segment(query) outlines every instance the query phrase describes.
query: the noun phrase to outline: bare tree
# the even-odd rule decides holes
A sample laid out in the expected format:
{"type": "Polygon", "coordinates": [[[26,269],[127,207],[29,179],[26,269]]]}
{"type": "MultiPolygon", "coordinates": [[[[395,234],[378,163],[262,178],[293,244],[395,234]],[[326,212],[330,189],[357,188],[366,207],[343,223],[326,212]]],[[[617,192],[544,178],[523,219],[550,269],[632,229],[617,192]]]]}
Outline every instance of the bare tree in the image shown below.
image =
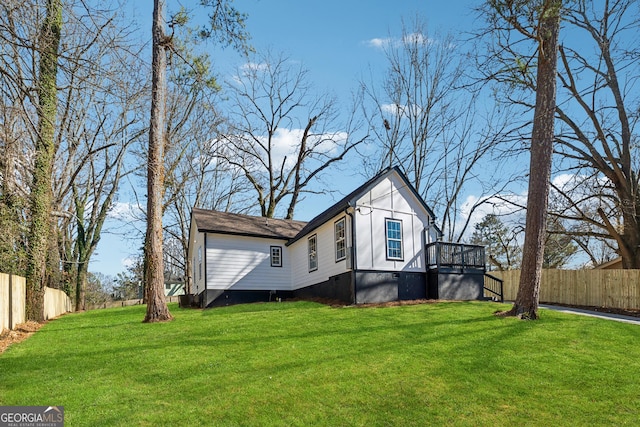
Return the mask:
{"type": "Polygon", "coordinates": [[[562,126],[558,136],[558,151],[563,161],[562,166],[575,178],[559,192],[564,198],[563,209],[555,212],[562,218],[583,224],[569,231],[570,235],[585,238],[584,231],[589,230],[590,237],[611,242],[622,259],[624,268],[640,268],[640,222],[637,217],[640,210],[640,159],[637,148],[638,109],[640,101],[637,90],[638,75],[640,71],[640,52],[635,37],[640,29],[640,6],[636,1],[616,0],[598,4],[586,1],[571,2],[564,17],[568,26],[583,43],[576,45],[565,44],[560,47],[560,95],[563,101],[556,107],[556,114],[562,126]]]}
{"type": "MultiPolygon", "coordinates": [[[[38,196],[38,191],[33,192],[25,184],[30,181],[36,182],[42,164],[35,161],[42,134],[38,112],[42,112],[41,95],[55,96],[55,116],[46,120],[52,131],[50,148],[51,161],[46,180],[48,199],[46,206],[48,231],[38,238],[46,237],[45,266],[41,280],[44,285],[62,288],[73,296],[76,284],[81,290],[87,264],[100,236],[101,224],[115,194],[118,178],[109,172],[115,164],[121,164],[125,137],[131,124],[137,122],[131,111],[118,111],[119,100],[133,95],[117,84],[125,82],[138,90],[142,85],[123,70],[140,68],[123,66],[122,62],[136,53],[122,43],[130,30],[117,19],[118,12],[101,4],[99,9],[86,2],[47,2],[50,8],[55,8],[60,20],[59,27],[46,30],[41,24],[40,6],[32,2],[3,2],[0,20],[0,38],[3,42],[0,60],[3,115],[10,119],[2,129],[7,132],[5,175],[4,187],[12,199],[38,196]],[[42,63],[53,51],[42,50],[45,42],[32,28],[58,33],[60,41],[55,58],[49,57],[46,68],[42,63]],[[56,67],[47,92],[35,84],[52,70],[56,67]]],[[[30,211],[24,210],[17,218],[27,218],[30,211]]],[[[18,240],[11,244],[19,254],[18,240]]]]}
{"type": "Polygon", "coordinates": [[[365,167],[372,174],[387,166],[398,165],[423,197],[440,217],[439,225],[448,240],[459,241],[468,229],[471,214],[504,186],[488,174],[493,149],[506,128],[506,110],[492,109],[483,118],[477,108],[479,92],[472,91],[464,73],[465,59],[457,43],[451,35],[430,34],[426,25],[417,17],[410,28],[404,25],[400,38],[389,37],[383,49],[388,61],[388,69],[381,92],[376,83],[362,82],[361,86],[364,98],[363,111],[378,149],[375,154],[364,157],[365,167]],[[467,209],[466,222],[460,214],[466,191],[471,185],[479,193],[474,204],[467,209]],[[482,168],[483,178],[478,173],[482,168]]]}
{"type": "Polygon", "coordinates": [[[433,172],[434,167],[430,167],[431,157],[442,158],[442,151],[439,147],[447,129],[454,126],[463,113],[454,100],[459,94],[453,90],[460,85],[463,74],[455,52],[455,43],[451,36],[432,36],[424,23],[418,21],[409,29],[403,23],[402,36],[396,40],[390,37],[384,48],[389,64],[389,70],[383,84],[384,91],[383,98],[376,93],[373,85],[364,85],[365,91],[375,102],[375,112],[367,114],[372,118],[368,121],[378,120],[372,127],[383,147],[381,164],[377,169],[398,164],[412,181],[417,191],[422,193],[425,188],[431,187],[440,170],[433,172]]]}
{"type": "Polygon", "coordinates": [[[19,12],[27,14],[27,11],[11,7],[11,2],[0,4],[0,231],[0,263],[6,273],[25,275],[27,259],[27,219],[26,214],[29,194],[28,183],[30,179],[30,155],[33,151],[30,142],[33,134],[30,118],[20,106],[28,104],[29,94],[19,78],[27,64],[21,61],[23,55],[13,42],[21,40],[16,35],[20,30],[20,23],[25,21],[19,12]]]}
{"type": "Polygon", "coordinates": [[[193,58],[185,47],[180,55],[188,61],[174,61],[168,69],[169,96],[167,120],[167,141],[165,157],[167,176],[165,184],[164,215],[165,267],[165,271],[173,271],[173,275],[184,278],[186,294],[191,293],[191,261],[188,257],[190,215],[192,207],[201,207],[223,211],[240,210],[247,205],[237,196],[241,193],[239,172],[228,165],[217,161],[216,153],[212,151],[212,143],[220,132],[220,126],[224,124],[223,118],[218,114],[216,106],[219,100],[217,82],[210,75],[210,67],[207,58],[203,56],[193,58]]]}
{"type": "Polygon", "coordinates": [[[144,124],[144,108],[148,100],[146,90],[146,68],[135,65],[139,60],[139,53],[130,36],[136,29],[125,26],[119,11],[105,8],[89,10],[92,24],[88,26],[82,14],[77,14],[75,9],[67,11],[64,59],[61,63],[59,78],[61,85],[59,92],[60,108],[59,129],[56,141],[56,165],[53,178],[54,194],[53,208],[56,219],[56,231],[66,291],[75,296],[76,310],[84,309],[88,267],[100,239],[103,226],[118,192],[121,178],[127,174],[124,163],[130,144],[143,136],[147,129],[144,124]]]}
{"type": "MultiPolygon", "coordinates": [[[[9,218],[8,228],[2,232],[7,239],[7,246],[2,245],[2,249],[14,250],[23,245],[26,251],[27,208],[32,177],[31,173],[38,122],[36,105],[38,100],[35,85],[38,73],[37,44],[42,17],[38,12],[37,5],[15,0],[8,0],[0,4],[0,106],[1,110],[0,129],[0,153],[2,202],[3,210],[9,218]],[[17,233],[8,233],[10,228],[17,233]]],[[[18,270],[25,276],[25,268],[23,264],[18,270]]],[[[24,263],[16,260],[18,264],[24,263]]]]}
{"type": "Polygon", "coordinates": [[[240,68],[234,82],[230,82],[231,102],[231,130],[220,138],[216,149],[220,159],[238,169],[253,189],[262,216],[274,217],[283,204],[287,204],[285,218],[293,218],[297,204],[306,194],[326,192],[312,185],[320,179],[324,171],[344,159],[347,154],[365,140],[367,136],[358,137],[354,136],[358,127],[353,112],[345,114],[346,120],[342,119],[336,100],[328,95],[315,95],[307,79],[307,70],[282,55],[275,56],[268,53],[240,68]]]}
{"type": "Polygon", "coordinates": [[[187,294],[191,293],[193,280],[191,262],[188,255],[190,215],[193,207],[198,207],[220,211],[227,211],[240,212],[247,208],[248,204],[243,197],[239,197],[246,189],[239,171],[217,162],[215,155],[209,152],[210,147],[204,147],[199,144],[191,146],[180,165],[174,173],[177,180],[172,185],[173,197],[165,207],[165,245],[172,245],[167,241],[171,241],[176,249],[166,254],[165,258],[168,266],[180,271],[185,283],[185,290],[187,294]]]}

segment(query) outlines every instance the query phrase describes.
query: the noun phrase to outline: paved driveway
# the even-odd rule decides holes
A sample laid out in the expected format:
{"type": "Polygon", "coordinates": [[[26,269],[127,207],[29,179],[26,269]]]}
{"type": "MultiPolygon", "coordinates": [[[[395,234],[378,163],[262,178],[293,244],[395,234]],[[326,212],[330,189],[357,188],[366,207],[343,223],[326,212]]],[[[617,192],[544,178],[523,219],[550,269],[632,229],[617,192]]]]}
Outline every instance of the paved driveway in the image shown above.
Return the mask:
{"type": "Polygon", "coordinates": [[[629,316],[615,314],[609,313],[598,312],[574,308],[561,306],[540,304],[539,307],[541,308],[553,310],[572,314],[588,316],[600,318],[610,320],[634,324],[640,325],[640,318],[629,316]]]}

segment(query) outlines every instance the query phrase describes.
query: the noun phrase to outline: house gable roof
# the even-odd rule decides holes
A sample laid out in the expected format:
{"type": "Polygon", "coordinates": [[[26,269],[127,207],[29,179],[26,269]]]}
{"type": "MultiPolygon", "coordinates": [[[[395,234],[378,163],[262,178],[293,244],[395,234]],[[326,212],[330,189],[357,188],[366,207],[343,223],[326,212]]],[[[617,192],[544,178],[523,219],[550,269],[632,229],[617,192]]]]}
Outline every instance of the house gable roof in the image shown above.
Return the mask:
{"type": "Polygon", "coordinates": [[[214,211],[197,208],[193,208],[192,215],[198,231],[234,235],[288,240],[287,245],[291,244],[305,236],[354,204],[358,198],[391,174],[397,174],[404,183],[406,188],[410,190],[420,204],[431,217],[435,219],[435,215],[399,168],[395,167],[388,167],[366,182],[308,222],[282,219],[277,219],[214,211]]]}
{"type": "Polygon", "coordinates": [[[225,212],[221,212],[197,208],[193,208],[192,213],[192,217],[196,223],[197,231],[224,234],[248,236],[249,237],[272,238],[285,240],[289,240],[297,235],[301,229],[305,226],[306,222],[291,220],[267,218],[225,212]]]}
{"type": "Polygon", "coordinates": [[[431,218],[435,219],[434,213],[426,204],[422,198],[411,184],[407,178],[397,166],[393,167],[388,167],[347,195],[342,199],[315,217],[305,225],[298,235],[291,239],[286,245],[289,245],[300,239],[343,211],[354,204],[359,197],[371,188],[390,175],[396,173],[404,183],[405,187],[409,189],[425,210],[429,214],[431,218]]]}

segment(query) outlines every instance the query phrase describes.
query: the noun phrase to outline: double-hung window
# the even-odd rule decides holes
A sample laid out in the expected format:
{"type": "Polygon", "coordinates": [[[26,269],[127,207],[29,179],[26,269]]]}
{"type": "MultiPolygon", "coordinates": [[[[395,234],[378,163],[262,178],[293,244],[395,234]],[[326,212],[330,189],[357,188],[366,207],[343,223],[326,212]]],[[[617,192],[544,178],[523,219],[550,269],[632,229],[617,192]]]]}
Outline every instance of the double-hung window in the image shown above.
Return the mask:
{"type": "Polygon", "coordinates": [[[344,217],[334,223],[335,245],[335,258],[336,262],[340,261],[346,258],[346,225],[345,219],[344,217]]]}
{"type": "Polygon", "coordinates": [[[392,260],[403,260],[402,223],[400,220],[390,219],[386,219],[386,258],[392,260]]]}
{"type": "Polygon", "coordinates": [[[308,260],[309,272],[314,271],[318,269],[317,241],[317,235],[312,235],[308,240],[308,260]]]}
{"type": "Polygon", "coordinates": [[[270,255],[271,267],[282,267],[282,247],[280,246],[271,246],[270,249],[270,255]]]}

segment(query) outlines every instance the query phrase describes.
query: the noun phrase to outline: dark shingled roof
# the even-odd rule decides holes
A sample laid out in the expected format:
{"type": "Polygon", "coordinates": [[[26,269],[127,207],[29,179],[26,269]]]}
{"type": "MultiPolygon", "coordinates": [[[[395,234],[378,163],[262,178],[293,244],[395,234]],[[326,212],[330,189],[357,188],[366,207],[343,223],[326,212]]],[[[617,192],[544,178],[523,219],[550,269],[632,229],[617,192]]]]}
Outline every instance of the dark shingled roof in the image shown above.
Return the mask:
{"type": "MultiPolygon", "coordinates": [[[[346,209],[362,194],[375,184],[394,172],[396,172],[409,190],[413,193],[419,202],[434,220],[435,214],[426,204],[400,169],[396,166],[385,169],[308,222],[279,219],[273,219],[193,208],[193,214],[198,230],[202,232],[210,232],[257,237],[288,239],[287,246],[303,237],[346,209]]],[[[439,228],[437,233],[441,234],[439,228]]]]}
{"type": "Polygon", "coordinates": [[[274,238],[288,240],[296,236],[299,232],[306,224],[306,222],[291,220],[266,218],[232,213],[193,208],[192,212],[198,231],[266,238],[274,238]]]}

